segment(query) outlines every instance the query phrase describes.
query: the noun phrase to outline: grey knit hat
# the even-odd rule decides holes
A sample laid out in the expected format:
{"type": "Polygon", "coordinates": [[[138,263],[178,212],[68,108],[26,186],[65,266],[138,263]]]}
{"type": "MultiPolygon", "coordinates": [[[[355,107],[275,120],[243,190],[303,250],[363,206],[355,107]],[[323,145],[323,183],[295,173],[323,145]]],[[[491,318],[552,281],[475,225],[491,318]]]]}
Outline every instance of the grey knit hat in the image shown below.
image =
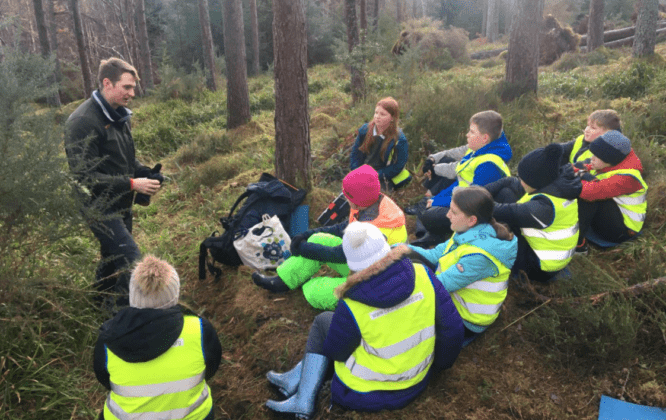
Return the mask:
{"type": "Polygon", "coordinates": [[[595,156],[604,162],[613,166],[617,165],[624,160],[631,151],[631,143],[629,139],[617,130],[611,130],[598,137],[590,144],[589,149],[595,156]]]}
{"type": "Polygon", "coordinates": [[[129,287],[129,298],[130,306],[141,309],[145,308],[166,309],[174,306],[178,303],[180,287],[180,279],[175,269],[168,263],[149,254],[137,264],[131,275],[129,287]]]}

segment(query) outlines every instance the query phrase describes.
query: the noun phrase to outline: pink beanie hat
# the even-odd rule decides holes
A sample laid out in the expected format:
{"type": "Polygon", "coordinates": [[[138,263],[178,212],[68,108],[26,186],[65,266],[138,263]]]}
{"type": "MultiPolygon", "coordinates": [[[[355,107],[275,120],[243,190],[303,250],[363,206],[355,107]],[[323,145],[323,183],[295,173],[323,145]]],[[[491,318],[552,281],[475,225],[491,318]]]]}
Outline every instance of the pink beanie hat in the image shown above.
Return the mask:
{"type": "Polygon", "coordinates": [[[352,203],[360,207],[367,207],[375,203],[379,197],[381,188],[378,173],[369,165],[365,164],[347,174],[343,180],[342,186],[345,197],[352,203]]]}

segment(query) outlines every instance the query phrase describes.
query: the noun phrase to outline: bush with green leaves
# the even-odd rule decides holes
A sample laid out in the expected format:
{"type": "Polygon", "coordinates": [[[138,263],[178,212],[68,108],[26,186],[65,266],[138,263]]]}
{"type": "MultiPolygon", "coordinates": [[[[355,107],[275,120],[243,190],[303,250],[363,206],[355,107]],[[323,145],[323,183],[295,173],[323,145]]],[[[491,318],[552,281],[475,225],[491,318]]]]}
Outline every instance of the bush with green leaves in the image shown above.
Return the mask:
{"type": "Polygon", "coordinates": [[[609,49],[604,47],[600,47],[589,53],[573,52],[567,52],[562,55],[558,61],[553,64],[553,68],[562,72],[567,72],[574,69],[574,68],[608,64],[611,60],[615,60],[621,55],[615,50],[609,49]]]}
{"type": "Polygon", "coordinates": [[[633,99],[642,98],[645,94],[647,89],[658,73],[656,67],[646,61],[642,60],[635,62],[626,70],[611,73],[600,79],[600,87],[604,97],[611,99],[626,97],[633,99]]]}
{"type": "Polygon", "coordinates": [[[446,29],[441,28],[443,23],[427,18],[409,20],[403,24],[403,30],[393,48],[393,53],[398,55],[404,54],[407,50],[413,49],[418,51],[419,63],[420,67],[439,70],[447,70],[453,67],[456,62],[464,62],[469,60],[469,55],[467,50],[468,36],[467,32],[460,28],[451,27],[446,29]]]}

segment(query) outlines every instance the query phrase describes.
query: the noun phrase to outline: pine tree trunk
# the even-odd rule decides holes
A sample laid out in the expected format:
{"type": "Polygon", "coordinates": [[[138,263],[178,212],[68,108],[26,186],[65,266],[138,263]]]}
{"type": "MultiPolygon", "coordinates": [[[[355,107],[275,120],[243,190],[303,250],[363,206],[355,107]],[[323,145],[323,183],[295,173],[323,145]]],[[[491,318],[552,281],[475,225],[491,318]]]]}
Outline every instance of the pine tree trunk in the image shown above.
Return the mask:
{"type": "Polygon", "coordinates": [[[374,0],[373,3],[373,18],[372,23],[373,27],[373,31],[376,32],[378,28],[379,7],[379,0],[374,0]]]}
{"type": "Polygon", "coordinates": [[[635,37],[633,47],[633,56],[637,58],[654,54],[656,39],[656,33],[658,17],[658,0],[639,0],[637,5],[638,9],[638,15],[636,24],[635,37]]]}
{"type": "MultiPolygon", "coordinates": [[[[359,32],[356,15],[355,0],[345,0],[345,18],[347,26],[348,48],[350,55],[359,44],[359,32]]],[[[353,59],[350,67],[351,79],[351,84],[352,102],[356,103],[364,98],[365,94],[365,83],[362,71],[363,63],[353,59]]]]}
{"type": "Polygon", "coordinates": [[[496,42],[499,36],[499,0],[487,0],[487,19],[486,36],[489,42],[493,43],[496,42]]]}
{"type": "Polygon", "coordinates": [[[396,0],[396,20],[399,24],[400,23],[403,21],[402,4],[403,0],[396,0]]]}
{"type": "Polygon", "coordinates": [[[227,74],[227,129],[233,129],[248,122],[251,118],[249,103],[249,94],[247,80],[247,68],[242,4],[241,0],[224,0],[224,45],[227,74]]]}
{"type": "Polygon", "coordinates": [[[256,0],[249,0],[250,6],[251,37],[252,51],[252,70],[253,74],[260,74],[259,51],[259,39],[258,20],[257,5],[256,0]]]}
{"type": "MultiPolygon", "coordinates": [[[[41,51],[43,57],[47,59],[50,58],[51,53],[51,49],[48,37],[48,31],[45,18],[42,0],[33,0],[34,9],[41,51]]],[[[61,104],[57,89],[55,93],[47,98],[48,103],[53,106],[60,106],[61,104]]],[[[57,80],[55,72],[49,76],[50,84],[57,85],[57,80]]]]}
{"type": "Polygon", "coordinates": [[[204,63],[206,70],[206,80],[207,88],[211,91],[216,91],[215,66],[213,42],[210,23],[209,7],[208,0],[198,0],[199,17],[199,21],[202,41],[204,49],[204,63]]]}
{"type": "Polygon", "coordinates": [[[145,0],[137,0],[136,10],[137,12],[137,25],[139,49],[140,53],[138,59],[141,69],[141,73],[140,78],[143,83],[144,89],[154,89],[151,54],[149,44],[145,12],[145,0]]]}
{"type": "Polygon", "coordinates": [[[61,81],[62,77],[60,61],[58,57],[57,23],[56,21],[55,6],[56,0],[48,0],[49,8],[49,16],[50,20],[49,29],[49,37],[51,44],[51,50],[54,55],[55,59],[55,76],[58,83],[61,81]]]}
{"type": "Polygon", "coordinates": [[[366,0],[359,0],[359,12],[361,36],[361,42],[365,44],[365,36],[367,32],[367,21],[366,4],[366,0]]]}
{"type": "Polygon", "coordinates": [[[538,82],[539,40],[539,31],[542,19],[544,0],[517,0],[517,12],[516,21],[512,26],[509,42],[508,55],[506,66],[506,76],[502,94],[502,101],[508,102],[526,93],[537,92],[538,82]]]}
{"type": "Polygon", "coordinates": [[[74,30],[80,62],[85,96],[87,98],[91,96],[93,89],[93,84],[91,78],[91,73],[83,34],[82,25],[78,0],[70,0],[70,5],[72,13],[74,28],[74,30]]]}
{"type": "Polygon", "coordinates": [[[604,0],[590,0],[587,39],[587,52],[591,52],[604,44],[604,0]]]}
{"type": "Polygon", "coordinates": [[[513,22],[516,11],[516,3],[515,5],[516,0],[505,0],[505,18],[504,33],[511,33],[511,26],[513,22]]]}
{"type": "Polygon", "coordinates": [[[482,22],[481,29],[481,34],[484,38],[485,37],[487,36],[488,16],[488,2],[493,0],[483,0],[482,4],[483,4],[482,8],[483,12],[482,22]]]}
{"type": "Polygon", "coordinates": [[[275,96],[276,101],[275,114],[275,168],[276,176],[293,185],[309,190],[311,186],[311,171],[312,163],[309,127],[307,57],[307,41],[305,0],[273,0],[273,32],[274,54],[275,96]]]}

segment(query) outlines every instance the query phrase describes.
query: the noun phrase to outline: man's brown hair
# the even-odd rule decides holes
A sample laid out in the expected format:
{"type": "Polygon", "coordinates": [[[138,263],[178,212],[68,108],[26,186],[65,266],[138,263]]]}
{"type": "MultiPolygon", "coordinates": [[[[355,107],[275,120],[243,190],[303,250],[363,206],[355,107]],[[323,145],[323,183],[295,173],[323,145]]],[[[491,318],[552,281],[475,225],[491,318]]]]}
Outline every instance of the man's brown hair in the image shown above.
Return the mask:
{"type": "Polygon", "coordinates": [[[606,130],[616,130],[621,132],[621,123],[620,118],[616,111],[609,109],[604,110],[597,110],[591,113],[588,118],[590,121],[594,121],[600,127],[606,130]]]}
{"type": "Polygon", "coordinates": [[[489,141],[493,141],[500,137],[503,127],[502,116],[497,112],[490,110],[475,113],[470,119],[470,124],[476,124],[480,132],[480,133],[489,135],[489,141]]]}
{"type": "Polygon", "coordinates": [[[98,72],[98,80],[100,89],[103,89],[103,80],[107,78],[114,84],[119,81],[123,73],[130,73],[135,78],[137,82],[140,80],[136,69],[131,65],[122,59],[115,57],[114,57],[101,61],[98,72]]]}

